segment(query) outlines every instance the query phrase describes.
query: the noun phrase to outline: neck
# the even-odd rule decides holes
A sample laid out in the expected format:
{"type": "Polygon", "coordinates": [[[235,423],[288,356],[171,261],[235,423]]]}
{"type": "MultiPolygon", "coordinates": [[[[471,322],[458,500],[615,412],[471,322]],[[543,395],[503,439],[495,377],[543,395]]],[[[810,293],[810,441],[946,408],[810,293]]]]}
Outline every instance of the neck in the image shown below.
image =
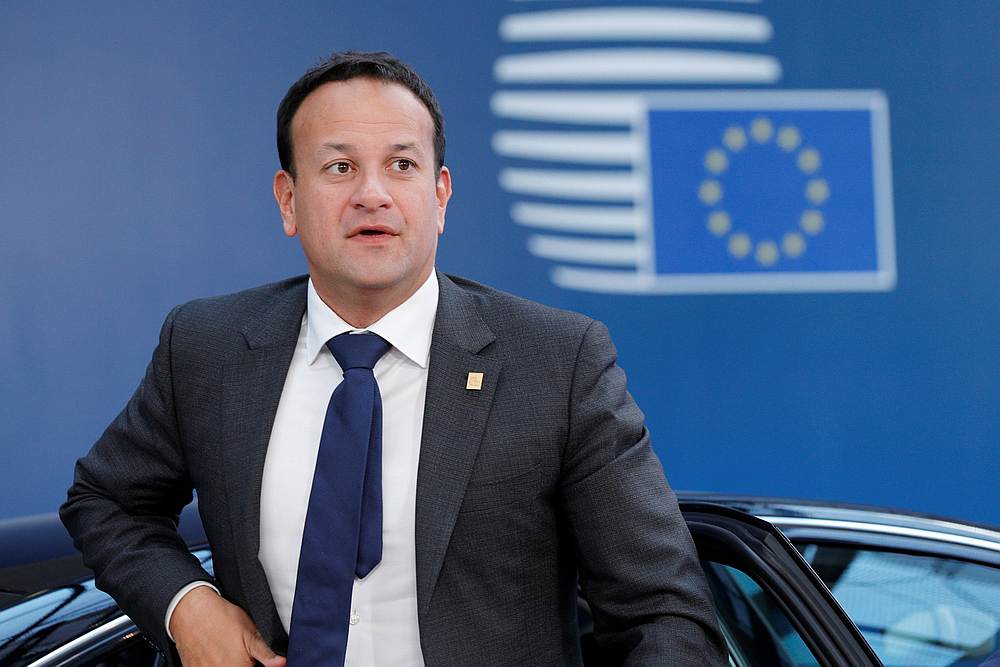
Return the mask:
{"type": "Polygon", "coordinates": [[[415,284],[402,287],[398,289],[370,288],[372,289],[333,287],[322,283],[313,276],[313,284],[320,299],[343,320],[354,328],[363,329],[380,320],[383,316],[409,299],[425,282],[428,276],[425,276],[415,284]]]}

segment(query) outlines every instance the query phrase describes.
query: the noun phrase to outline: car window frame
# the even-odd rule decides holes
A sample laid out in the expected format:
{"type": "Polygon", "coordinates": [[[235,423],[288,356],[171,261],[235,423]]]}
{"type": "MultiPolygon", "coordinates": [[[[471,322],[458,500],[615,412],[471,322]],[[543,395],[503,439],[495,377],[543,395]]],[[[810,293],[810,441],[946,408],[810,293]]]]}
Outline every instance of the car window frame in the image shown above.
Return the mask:
{"type": "Polygon", "coordinates": [[[773,524],[733,508],[707,502],[680,502],[681,508],[701,559],[733,567],[747,573],[769,595],[773,598],[820,664],[834,666],[849,664],[859,667],[882,666],[881,661],[862,634],[825,585],[783,533],[773,524]]]}

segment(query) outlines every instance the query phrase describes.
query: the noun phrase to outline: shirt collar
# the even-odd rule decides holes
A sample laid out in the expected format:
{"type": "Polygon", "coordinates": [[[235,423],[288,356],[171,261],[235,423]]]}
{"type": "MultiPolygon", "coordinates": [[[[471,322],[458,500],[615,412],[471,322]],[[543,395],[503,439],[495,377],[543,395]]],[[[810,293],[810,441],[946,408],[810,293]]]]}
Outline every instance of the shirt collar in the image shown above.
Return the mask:
{"type": "Polygon", "coordinates": [[[353,331],[369,331],[382,337],[405,356],[422,368],[426,368],[429,360],[431,340],[439,296],[439,286],[435,271],[431,271],[427,279],[419,289],[405,301],[365,329],[357,329],[346,322],[320,298],[310,277],[308,285],[306,324],[307,328],[306,343],[306,358],[309,365],[313,364],[329,339],[343,333],[353,331]]]}

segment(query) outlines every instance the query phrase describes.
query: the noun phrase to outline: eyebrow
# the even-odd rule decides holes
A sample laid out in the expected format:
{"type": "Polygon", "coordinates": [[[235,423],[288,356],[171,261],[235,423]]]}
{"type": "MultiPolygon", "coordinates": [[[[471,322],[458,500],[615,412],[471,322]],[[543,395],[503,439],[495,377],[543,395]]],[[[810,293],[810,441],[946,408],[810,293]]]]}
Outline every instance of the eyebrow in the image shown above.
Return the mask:
{"type": "Polygon", "coordinates": [[[355,147],[354,145],[345,143],[341,143],[327,142],[322,145],[321,149],[331,149],[338,152],[351,152],[355,147]]]}
{"type": "Polygon", "coordinates": [[[402,144],[397,143],[393,145],[393,151],[396,152],[412,151],[419,154],[420,150],[417,144],[413,142],[402,144]]]}

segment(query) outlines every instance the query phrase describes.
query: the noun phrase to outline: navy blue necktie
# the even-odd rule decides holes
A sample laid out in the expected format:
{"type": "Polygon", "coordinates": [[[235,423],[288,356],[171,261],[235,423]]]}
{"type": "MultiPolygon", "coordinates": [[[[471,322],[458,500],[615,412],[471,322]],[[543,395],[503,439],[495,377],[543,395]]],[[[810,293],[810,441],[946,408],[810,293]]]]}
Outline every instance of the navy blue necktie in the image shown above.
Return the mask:
{"type": "Polygon", "coordinates": [[[326,343],[344,372],[343,380],[333,392],[326,412],[302,540],[290,626],[288,659],[290,667],[339,666],[344,664],[351,607],[352,588],[355,577],[363,578],[381,561],[382,553],[381,446],[382,416],[381,398],[372,368],[391,346],[387,341],[374,334],[340,334],[326,343]]]}

